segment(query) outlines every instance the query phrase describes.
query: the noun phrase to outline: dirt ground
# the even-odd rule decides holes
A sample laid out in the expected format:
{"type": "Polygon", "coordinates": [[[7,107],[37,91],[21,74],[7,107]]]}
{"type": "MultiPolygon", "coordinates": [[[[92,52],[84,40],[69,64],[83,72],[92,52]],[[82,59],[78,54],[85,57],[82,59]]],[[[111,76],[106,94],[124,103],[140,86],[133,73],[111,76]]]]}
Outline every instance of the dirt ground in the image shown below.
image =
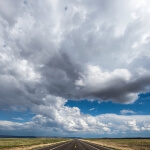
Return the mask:
{"type": "Polygon", "coordinates": [[[65,142],[67,141],[62,141],[60,142],[53,143],[47,144],[41,144],[32,146],[18,147],[14,148],[16,147],[12,148],[5,148],[1,150],[33,150],[38,148],[45,147],[47,146],[56,144],[65,142]]]}

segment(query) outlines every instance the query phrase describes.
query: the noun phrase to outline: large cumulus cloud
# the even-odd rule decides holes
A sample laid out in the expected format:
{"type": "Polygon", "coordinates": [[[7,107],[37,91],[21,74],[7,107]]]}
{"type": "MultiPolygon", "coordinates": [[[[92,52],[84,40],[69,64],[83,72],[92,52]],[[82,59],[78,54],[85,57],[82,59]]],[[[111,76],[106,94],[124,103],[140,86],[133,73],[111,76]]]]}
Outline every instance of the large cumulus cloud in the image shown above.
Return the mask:
{"type": "MultiPolygon", "coordinates": [[[[103,114],[95,116],[93,116],[86,114],[87,115],[81,113],[80,109],[76,107],[71,108],[67,106],[64,106],[66,100],[59,97],[49,95],[43,99],[44,103],[41,105],[35,105],[31,106],[32,112],[36,113],[36,114],[32,119],[31,121],[22,123],[9,121],[0,121],[0,131],[2,134],[7,127],[7,131],[5,133],[9,134],[12,133],[16,132],[17,134],[20,133],[27,135],[46,135],[81,136],[92,136],[105,137],[107,136],[112,137],[141,136],[145,136],[143,137],[149,136],[150,126],[150,117],[148,114],[147,116],[143,115],[135,115],[129,116],[122,114],[123,115],[109,114],[103,114]]],[[[126,111],[128,110],[124,110],[124,112],[126,111]]]]}
{"type": "Polygon", "coordinates": [[[24,95],[34,91],[38,84],[43,88],[42,90],[46,91],[51,94],[69,99],[81,99],[86,98],[102,100],[111,100],[116,102],[127,103],[135,101],[140,92],[146,92],[149,84],[149,69],[146,65],[149,61],[149,22],[146,22],[149,15],[148,11],[144,8],[150,7],[147,1],[140,2],[134,5],[134,1],[129,2],[123,1],[123,3],[116,1],[112,2],[108,1],[95,1],[94,2],[86,1],[87,2],[81,1],[71,2],[65,1],[57,2],[47,1],[43,2],[37,1],[22,1],[16,2],[18,10],[14,8],[16,5],[10,1],[1,2],[1,56],[1,67],[5,68],[3,72],[6,76],[2,78],[3,82],[7,77],[7,80],[17,80],[12,82],[18,82],[19,89],[22,90],[24,86],[26,91],[18,92],[20,95],[24,95]],[[26,82],[27,76],[31,79],[30,83],[26,82]],[[79,82],[84,84],[84,87],[80,88],[79,82]],[[38,81],[34,79],[35,75],[39,76],[38,81]],[[18,78],[18,74],[23,79],[18,78]],[[137,62],[140,58],[140,64],[137,62]],[[93,71],[96,67],[98,70],[93,71]],[[11,11],[7,11],[8,7],[11,11]],[[29,75],[25,75],[27,71],[29,75]]]}

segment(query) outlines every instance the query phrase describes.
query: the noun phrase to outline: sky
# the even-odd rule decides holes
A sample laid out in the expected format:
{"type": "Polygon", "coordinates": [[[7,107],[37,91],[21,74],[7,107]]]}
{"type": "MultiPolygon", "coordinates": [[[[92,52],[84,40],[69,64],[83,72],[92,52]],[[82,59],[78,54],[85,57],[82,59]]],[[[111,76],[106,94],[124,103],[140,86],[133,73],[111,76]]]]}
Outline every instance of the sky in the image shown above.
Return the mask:
{"type": "Polygon", "coordinates": [[[0,135],[39,136],[92,137],[150,137],[150,44],[150,0],[63,0],[14,0],[1,0],[0,3],[0,135]]]}

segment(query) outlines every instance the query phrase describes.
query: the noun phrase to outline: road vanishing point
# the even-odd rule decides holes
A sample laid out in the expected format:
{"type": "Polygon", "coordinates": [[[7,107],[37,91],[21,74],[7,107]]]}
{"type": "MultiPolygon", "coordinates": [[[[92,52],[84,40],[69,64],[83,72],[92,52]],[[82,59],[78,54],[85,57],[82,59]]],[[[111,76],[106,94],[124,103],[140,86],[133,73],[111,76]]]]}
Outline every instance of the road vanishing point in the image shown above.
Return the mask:
{"type": "Polygon", "coordinates": [[[38,149],[39,150],[114,150],[112,149],[100,146],[99,145],[84,141],[75,139],[76,140],[73,140],[57,144],[56,144],[49,146],[38,149]]]}

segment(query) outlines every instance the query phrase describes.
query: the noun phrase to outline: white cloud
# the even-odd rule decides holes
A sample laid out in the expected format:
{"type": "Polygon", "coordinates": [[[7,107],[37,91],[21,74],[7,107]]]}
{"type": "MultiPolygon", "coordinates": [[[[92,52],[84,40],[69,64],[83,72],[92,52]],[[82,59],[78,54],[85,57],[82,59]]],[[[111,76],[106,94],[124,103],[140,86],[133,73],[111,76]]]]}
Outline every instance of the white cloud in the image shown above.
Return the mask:
{"type": "Polygon", "coordinates": [[[95,108],[91,108],[91,109],[88,110],[91,111],[95,110],[95,108]]]}
{"type": "Polygon", "coordinates": [[[123,115],[130,114],[135,114],[137,113],[131,110],[128,110],[124,109],[119,112],[123,115]]]}
{"type": "MultiPolygon", "coordinates": [[[[72,114],[77,110],[74,108],[69,108],[66,106],[61,107],[61,111],[60,112],[60,108],[54,110],[56,111],[51,113],[54,115],[45,112],[51,112],[51,108],[48,110],[47,106],[42,106],[44,107],[43,111],[39,110],[35,110],[38,115],[34,116],[31,122],[21,123],[14,122],[8,121],[0,121],[0,130],[3,131],[7,128],[8,131],[14,130],[18,131],[22,130],[23,132],[34,129],[33,130],[38,133],[42,132],[45,134],[44,130],[46,130],[48,136],[49,132],[54,132],[59,131],[59,134],[62,135],[64,134],[68,136],[70,135],[70,131],[72,136],[77,134],[79,135],[83,135],[87,133],[88,131],[88,134],[98,135],[102,137],[105,136],[113,136],[122,137],[126,135],[127,136],[132,136],[137,135],[143,133],[141,132],[149,131],[150,116],[148,114],[147,116],[137,115],[128,116],[124,115],[108,114],[104,114],[96,116],[87,115],[81,114],[79,109],[78,112],[80,113],[72,114]],[[121,134],[124,133],[123,135],[121,134]]],[[[146,133],[145,136],[147,136],[146,133]]]]}
{"type": "MultiPolygon", "coordinates": [[[[45,103],[44,105],[33,105],[32,108],[32,112],[37,115],[35,115],[30,122],[26,122],[20,123],[16,122],[18,120],[22,120],[22,118],[12,118],[16,120],[15,122],[10,121],[0,121],[0,131],[3,132],[7,129],[7,131],[27,132],[31,130],[40,135],[42,133],[45,135],[49,135],[49,133],[54,133],[55,135],[57,131],[60,135],[65,135],[69,136],[71,131],[72,136],[77,134],[81,136],[87,133],[87,131],[90,136],[90,134],[102,136],[116,136],[118,137],[138,135],[139,134],[146,131],[149,131],[150,116],[149,115],[145,116],[139,115],[134,115],[126,116],[128,115],[106,114],[98,115],[96,116],[86,115],[80,112],[80,109],[76,107],[72,107],[65,106],[66,100],[59,97],[51,96],[49,95],[44,99],[45,103]],[[129,134],[132,133],[133,135],[129,134]],[[123,135],[121,134],[124,133],[123,135]]],[[[147,136],[146,133],[143,135],[147,136]]]]}
{"type": "Polygon", "coordinates": [[[28,129],[32,126],[29,126],[33,123],[29,122],[25,123],[21,123],[9,121],[0,121],[0,129],[1,131],[5,131],[7,128],[8,131],[15,130],[13,131],[18,130],[20,130],[28,128],[28,129]]]}
{"type": "Polygon", "coordinates": [[[69,135],[70,132],[72,132],[72,135],[76,134],[85,134],[86,132],[94,134],[100,134],[101,136],[108,135],[106,136],[112,135],[112,136],[116,135],[119,136],[123,131],[127,136],[131,132],[135,134],[141,133],[143,131],[148,130],[148,126],[150,117],[149,115],[145,116],[139,115],[132,115],[128,116],[124,114],[120,115],[114,114],[104,114],[95,116],[87,115],[81,113],[79,108],[75,107],[70,108],[72,107],[65,106],[65,100],[63,100],[63,102],[58,99],[62,99],[60,98],[52,96],[53,97],[49,96],[49,101],[46,106],[34,106],[34,108],[32,111],[39,115],[37,115],[33,118],[33,122],[41,126],[43,126],[47,128],[51,128],[56,127],[59,131],[61,127],[61,133],[65,132],[69,135]],[[54,101],[55,104],[53,104],[54,101]]]}
{"type": "Polygon", "coordinates": [[[144,126],[142,128],[143,131],[150,131],[150,124],[146,123],[144,123],[144,126]]]}
{"type": "Polygon", "coordinates": [[[15,117],[17,118],[11,118],[15,120],[20,120],[20,121],[24,120],[24,119],[20,117],[15,117]]]}
{"type": "Polygon", "coordinates": [[[135,118],[134,120],[128,121],[127,120],[127,124],[130,128],[131,126],[131,129],[136,131],[140,131],[140,130],[137,126],[135,118]]]}
{"type": "Polygon", "coordinates": [[[90,87],[96,87],[102,85],[102,87],[108,82],[112,83],[111,82],[111,80],[119,79],[123,79],[125,81],[129,81],[129,80],[131,77],[131,75],[129,71],[125,69],[117,69],[111,72],[105,72],[100,69],[99,66],[95,66],[89,65],[86,73],[81,75],[81,77],[82,79],[76,81],[83,84],[77,84],[80,86],[86,86],[87,88],[90,87]]]}

